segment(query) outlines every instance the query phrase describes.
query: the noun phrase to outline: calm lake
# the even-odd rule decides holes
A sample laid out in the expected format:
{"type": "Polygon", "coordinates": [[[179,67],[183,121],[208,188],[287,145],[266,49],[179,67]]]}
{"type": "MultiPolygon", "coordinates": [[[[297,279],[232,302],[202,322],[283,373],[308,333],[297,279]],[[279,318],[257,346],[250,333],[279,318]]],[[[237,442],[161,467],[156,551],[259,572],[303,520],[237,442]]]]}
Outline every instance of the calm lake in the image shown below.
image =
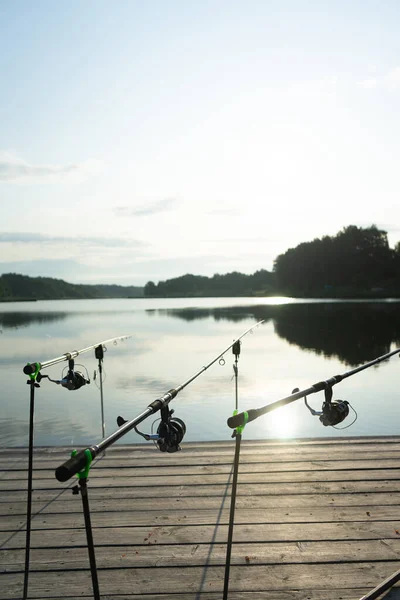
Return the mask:
{"type": "MultiPolygon", "coordinates": [[[[51,301],[0,304],[0,446],[26,446],[28,442],[29,390],[22,369],[27,362],[41,362],[116,336],[131,335],[129,339],[108,346],[104,358],[104,394],[106,433],[110,434],[117,429],[116,419],[119,414],[130,420],[145,410],[149,403],[170,389],[183,383],[211,361],[253,324],[263,319],[264,323],[243,338],[239,363],[239,410],[259,407],[290,394],[295,387],[305,389],[314,383],[345,372],[400,346],[400,305],[398,301],[300,301],[287,298],[219,298],[215,299],[134,299],[51,301]]],[[[248,439],[301,438],[333,436],[399,435],[400,407],[399,397],[400,363],[396,355],[389,360],[346,379],[334,387],[334,397],[349,401],[358,414],[358,419],[350,428],[339,431],[322,425],[317,417],[311,415],[301,399],[247,424],[243,437],[248,439]]],[[[90,445],[101,441],[101,421],[99,381],[92,378],[98,364],[93,350],[76,358],[77,370],[89,373],[91,383],[73,392],[44,379],[35,393],[35,445],[90,445]]],[[[225,425],[234,408],[235,388],[232,351],[228,350],[224,366],[217,362],[179,393],[169,405],[186,424],[187,432],[183,441],[230,440],[232,431],[225,425]]],[[[60,379],[66,362],[42,370],[52,378],[60,379]]],[[[132,431],[121,439],[121,443],[149,443],[132,431]]],[[[309,404],[319,411],[323,401],[323,392],[309,396],[309,404]]],[[[156,415],[141,423],[140,430],[150,434],[156,415]]],[[[353,422],[355,413],[351,412],[340,428],[353,422]]]]}

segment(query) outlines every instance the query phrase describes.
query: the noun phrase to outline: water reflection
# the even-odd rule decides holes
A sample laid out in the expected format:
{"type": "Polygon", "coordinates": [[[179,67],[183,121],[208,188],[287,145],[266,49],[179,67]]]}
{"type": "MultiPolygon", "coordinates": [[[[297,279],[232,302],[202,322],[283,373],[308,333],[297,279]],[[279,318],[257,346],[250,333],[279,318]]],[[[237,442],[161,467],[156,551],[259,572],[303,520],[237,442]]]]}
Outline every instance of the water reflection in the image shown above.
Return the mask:
{"type": "MultiPolygon", "coordinates": [[[[50,418],[44,418],[40,420],[36,420],[34,433],[36,439],[40,440],[40,445],[44,446],[63,445],[68,445],[72,443],[71,434],[65,432],[73,432],[74,440],[84,440],[89,438],[89,431],[76,422],[71,420],[57,419],[55,415],[50,418]]],[[[2,446],[17,446],[22,447],[28,445],[28,421],[17,418],[6,418],[0,420],[0,438],[2,446]]]]}
{"type": "MultiPolygon", "coordinates": [[[[264,405],[289,394],[294,387],[305,388],[314,382],[344,371],[343,363],[354,366],[383,354],[400,339],[400,304],[396,302],[294,302],[278,305],[252,299],[229,300],[196,299],[196,304],[189,309],[184,299],[161,301],[91,301],[32,303],[32,308],[14,305],[0,311],[3,333],[0,337],[0,445],[27,445],[29,406],[29,390],[21,367],[27,362],[42,361],[117,335],[132,334],[128,340],[109,347],[104,363],[104,390],[106,433],[116,430],[116,418],[119,414],[130,419],[143,411],[154,398],[187,380],[257,321],[264,319],[265,324],[243,339],[239,368],[239,407],[244,410],[264,405]]],[[[100,393],[92,376],[92,383],[76,391],[69,391],[43,380],[35,400],[35,445],[86,445],[98,442],[101,430],[100,393]]],[[[232,433],[225,424],[234,407],[233,357],[230,351],[225,354],[226,366],[216,363],[179,394],[172,406],[187,425],[186,441],[229,439],[232,433]]],[[[346,379],[340,386],[339,397],[351,401],[359,414],[357,422],[339,435],[388,435],[398,433],[396,427],[399,419],[397,358],[365,371],[359,376],[346,379]]],[[[337,435],[332,429],[322,427],[318,419],[312,417],[300,401],[247,425],[246,434],[249,438],[312,437],[337,435]]],[[[93,351],[78,357],[91,376],[98,365],[93,351]]],[[[47,368],[46,373],[58,380],[65,363],[47,368]]],[[[132,431],[120,443],[143,442],[132,431]]],[[[323,398],[316,395],[311,402],[316,409],[320,408],[323,398]]],[[[143,430],[151,430],[149,422],[143,430]]]]}
{"type": "Polygon", "coordinates": [[[68,312],[0,312],[0,328],[5,329],[14,329],[28,326],[32,324],[43,324],[55,322],[63,320],[68,316],[68,312]]]}
{"type": "Polygon", "coordinates": [[[279,313],[274,320],[276,333],[291,344],[295,344],[304,349],[308,349],[328,357],[337,357],[344,363],[350,366],[355,366],[373,359],[390,351],[391,343],[399,344],[400,336],[400,317],[399,308],[397,304],[371,303],[343,303],[333,304],[301,305],[289,305],[280,307],[279,313]]]}
{"type": "Polygon", "coordinates": [[[252,318],[257,320],[273,321],[276,334],[288,342],[326,357],[337,357],[346,365],[355,366],[389,352],[392,343],[400,344],[400,313],[398,303],[332,302],[324,303],[305,303],[262,306],[249,306],[226,308],[216,308],[159,309],[158,313],[188,321],[203,319],[212,317],[216,321],[226,320],[234,322],[242,321],[252,318]]]}
{"type": "Polygon", "coordinates": [[[267,320],[272,317],[268,315],[269,309],[274,307],[268,306],[254,307],[242,306],[237,306],[233,307],[203,308],[162,309],[157,309],[145,310],[150,315],[156,313],[171,317],[175,317],[190,322],[197,320],[206,319],[210,317],[213,317],[215,321],[227,320],[233,322],[239,322],[254,317],[258,320],[266,319],[267,320]],[[257,319],[257,314],[260,308],[260,314],[265,315],[257,319]]]}

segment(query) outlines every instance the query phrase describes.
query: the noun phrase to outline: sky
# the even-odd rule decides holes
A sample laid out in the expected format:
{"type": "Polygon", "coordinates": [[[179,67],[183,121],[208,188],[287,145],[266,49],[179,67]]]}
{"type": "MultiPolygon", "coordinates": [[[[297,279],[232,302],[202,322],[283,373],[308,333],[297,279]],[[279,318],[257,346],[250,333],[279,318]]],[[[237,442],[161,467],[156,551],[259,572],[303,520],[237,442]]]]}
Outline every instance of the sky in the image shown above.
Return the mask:
{"type": "Polygon", "coordinates": [[[250,273],[260,269],[272,270],[274,259],[289,248],[324,235],[333,235],[349,224],[365,227],[374,224],[387,231],[392,248],[400,239],[400,35],[400,3],[396,0],[269,0],[58,0],[0,0],[0,273],[15,272],[33,276],[51,276],[79,283],[110,283],[138,285],[191,273],[210,276],[235,271],[250,273]]]}

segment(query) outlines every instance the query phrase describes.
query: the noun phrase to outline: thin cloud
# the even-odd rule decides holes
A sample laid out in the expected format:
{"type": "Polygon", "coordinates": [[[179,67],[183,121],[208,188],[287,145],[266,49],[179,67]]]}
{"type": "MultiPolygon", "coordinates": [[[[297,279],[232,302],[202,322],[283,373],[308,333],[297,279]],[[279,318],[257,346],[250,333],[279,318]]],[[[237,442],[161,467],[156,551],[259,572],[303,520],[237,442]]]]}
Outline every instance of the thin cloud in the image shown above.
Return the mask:
{"type": "Polygon", "coordinates": [[[32,243],[63,244],[70,243],[78,245],[88,245],[106,247],[142,247],[147,244],[138,240],[123,238],[110,238],[90,236],[54,236],[33,232],[0,232],[0,243],[21,243],[28,244],[32,243]]]}
{"type": "Polygon", "coordinates": [[[368,78],[359,82],[358,83],[359,86],[364,88],[367,89],[372,89],[377,87],[378,85],[378,79],[374,77],[370,78],[368,78]]]}
{"type": "Polygon", "coordinates": [[[213,209],[209,211],[208,212],[209,215],[214,215],[226,217],[224,216],[236,216],[240,214],[240,213],[239,209],[235,208],[216,208],[218,209],[213,209]]]}
{"type": "Polygon", "coordinates": [[[395,67],[390,69],[387,73],[380,76],[369,77],[358,82],[359,87],[362,87],[366,89],[374,89],[378,87],[399,88],[400,86],[400,67],[395,67]]]}
{"type": "Polygon", "coordinates": [[[34,183],[53,182],[59,178],[70,177],[76,175],[96,171],[99,165],[98,161],[88,161],[80,163],[74,163],[63,165],[37,164],[31,164],[10,153],[0,152],[0,182],[15,183],[34,183]]]}
{"type": "Polygon", "coordinates": [[[287,88],[287,92],[291,95],[302,96],[306,96],[318,94],[335,93],[339,83],[339,77],[335,75],[331,75],[319,79],[297,82],[291,85],[287,88]]]}
{"type": "Polygon", "coordinates": [[[114,208],[114,214],[118,217],[138,217],[152,215],[162,212],[174,209],[177,204],[177,200],[173,198],[167,198],[161,200],[136,206],[119,206],[114,208]]]}

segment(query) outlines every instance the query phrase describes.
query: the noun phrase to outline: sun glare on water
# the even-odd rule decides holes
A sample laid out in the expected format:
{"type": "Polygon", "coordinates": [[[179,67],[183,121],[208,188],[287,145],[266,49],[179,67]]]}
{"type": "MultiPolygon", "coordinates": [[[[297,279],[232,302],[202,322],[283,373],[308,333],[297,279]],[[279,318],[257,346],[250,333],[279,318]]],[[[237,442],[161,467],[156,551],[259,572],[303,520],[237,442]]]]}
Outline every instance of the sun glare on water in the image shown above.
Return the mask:
{"type": "Polygon", "coordinates": [[[273,438],[284,438],[295,437],[295,432],[297,428],[297,420],[293,412],[277,409],[277,410],[267,414],[262,417],[266,422],[265,427],[268,437],[273,438]]]}

